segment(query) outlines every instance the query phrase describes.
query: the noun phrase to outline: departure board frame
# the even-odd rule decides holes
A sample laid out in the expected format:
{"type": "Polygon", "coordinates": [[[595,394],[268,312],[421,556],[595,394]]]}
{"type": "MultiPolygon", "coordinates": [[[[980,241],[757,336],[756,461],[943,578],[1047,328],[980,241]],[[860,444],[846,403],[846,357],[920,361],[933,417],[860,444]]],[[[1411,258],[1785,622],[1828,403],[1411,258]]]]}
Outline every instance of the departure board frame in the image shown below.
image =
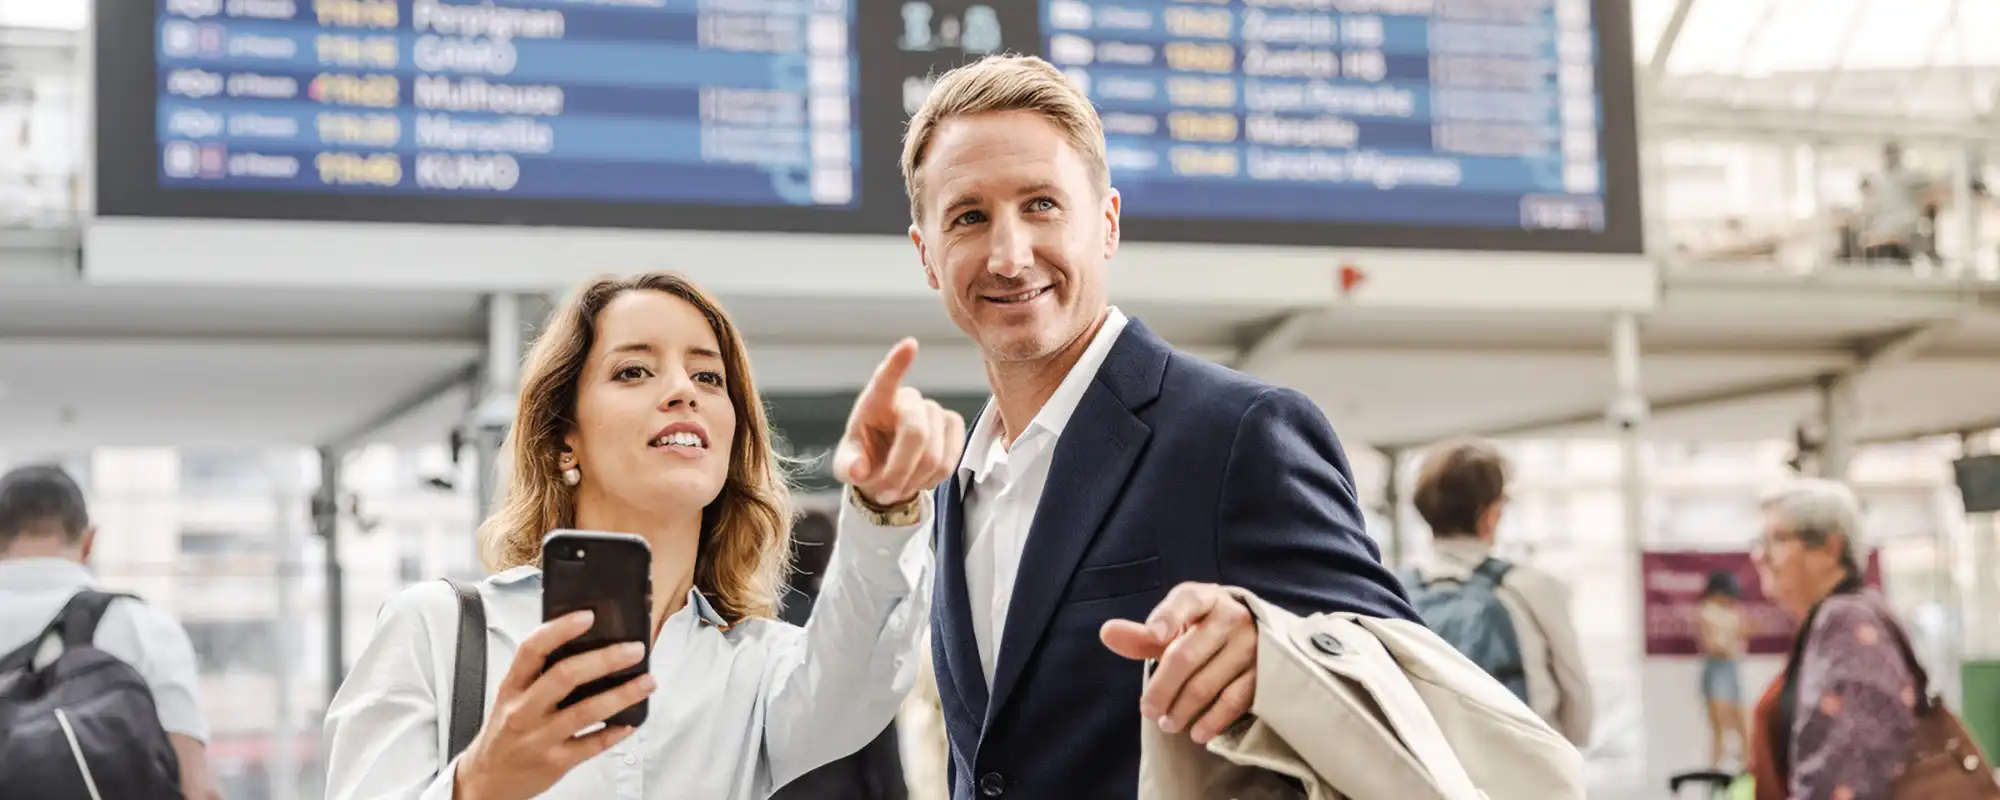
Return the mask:
{"type": "MultiPolygon", "coordinates": [[[[1141,192],[1128,193],[1121,223],[1125,237],[1131,240],[1293,246],[1377,247],[1443,250],[1566,252],[1621,254],[1643,253],[1631,15],[1627,0],[1592,0],[1590,7],[1596,59],[1594,82],[1598,100],[1599,134],[1596,145],[1602,165],[1603,226],[1595,230],[1535,229],[1373,222],[1156,216],[1144,212],[1141,192]]],[[[1193,188],[1215,192],[1219,203],[1227,203],[1232,191],[1255,191],[1236,187],[1212,189],[1195,183],[1193,188]]],[[[1214,7],[1225,0],[1195,0],[1181,5],[1194,9],[1214,7]]],[[[1299,14],[1292,4],[1279,3],[1272,10],[1299,14]]]]}
{"type": "MultiPolygon", "coordinates": [[[[907,77],[936,74],[984,54],[940,46],[921,53],[899,53],[898,0],[850,0],[857,21],[873,14],[879,24],[854,23],[851,32],[858,72],[854,131],[859,136],[854,205],[845,209],[800,205],[724,204],[517,198],[476,195],[454,196],[161,187],[157,108],[161,95],[157,52],[159,15],[168,0],[95,0],[95,68],[97,152],[97,215],[131,217],[452,224],[799,233],[903,233],[908,227],[908,206],[897,165],[905,120],[902,86],[907,77]]],[[[1014,25],[994,51],[1028,51],[1036,34],[1031,15],[1014,25]]],[[[938,6],[967,6],[980,0],[935,0],[938,6]]],[[[302,8],[311,8],[315,0],[291,0],[302,8]]],[[[411,0],[395,0],[406,15],[411,0]]]]}
{"type": "MultiPolygon", "coordinates": [[[[805,205],[740,205],[460,196],[337,193],[167,187],[160,184],[158,20],[164,0],[95,0],[96,209],[100,216],[536,226],[696,231],[903,235],[909,224],[907,200],[897,165],[907,114],[907,84],[980,56],[986,50],[963,50],[946,41],[912,53],[904,0],[847,0],[854,5],[853,56],[857,64],[855,205],[847,209],[805,205]]],[[[1122,226],[1127,241],[1320,247],[1637,254],[1643,251],[1630,9],[1620,0],[1591,0],[1601,124],[1603,227],[1597,230],[1539,230],[1404,224],[1149,217],[1128,203],[1122,226]]],[[[997,52],[1041,52],[1045,38],[1042,3],[995,0],[927,0],[941,19],[977,6],[998,10],[1001,36],[997,52]]],[[[314,0],[293,0],[308,9],[314,0]]]]}

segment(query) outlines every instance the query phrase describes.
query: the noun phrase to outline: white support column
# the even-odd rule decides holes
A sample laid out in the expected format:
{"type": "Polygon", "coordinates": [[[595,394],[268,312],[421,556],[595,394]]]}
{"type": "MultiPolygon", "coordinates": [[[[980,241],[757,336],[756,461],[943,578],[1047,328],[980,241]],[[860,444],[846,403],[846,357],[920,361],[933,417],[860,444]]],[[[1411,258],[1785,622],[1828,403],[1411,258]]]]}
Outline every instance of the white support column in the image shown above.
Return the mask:
{"type": "Polygon", "coordinates": [[[495,294],[487,298],[487,341],[483,356],[484,376],[476,405],[471,411],[466,438],[473,448],[474,477],[473,484],[478,516],[481,520],[494,509],[503,477],[500,471],[504,441],[513,419],[518,398],[523,344],[521,312],[523,297],[510,294],[495,294]]]}
{"type": "Polygon", "coordinates": [[[1977,177],[1978,155],[1973,144],[1959,147],[1952,175],[1953,186],[1951,219],[1956,223],[1958,244],[1956,252],[1949,254],[1948,274],[1975,274],[1979,267],[1980,205],[1972,190],[1972,183],[1977,177]]]}
{"type": "Polygon", "coordinates": [[[1387,517],[1387,538],[1385,560],[1392,569],[1403,568],[1407,555],[1406,528],[1401,507],[1404,499],[1401,475],[1403,459],[1403,450],[1394,448],[1382,450],[1382,454],[1387,464],[1387,472],[1383,487],[1383,499],[1387,517]]]}
{"type": "MultiPolygon", "coordinates": [[[[1645,507],[1647,497],[1643,427],[1649,414],[1649,404],[1641,385],[1641,357],[1639,320],[1634,312],[1621,312],[1612,319],[1609,344],[1615,381],[1614,395],[1606,416],[1618,428],[1621,462],[1621,487],[1624,534],[1623,538],[1630,630],[1635,632],[1629,656],[1631,675],[1645,675],[1644,636],[1644,577],[1641,561],[1647,535],[1645,507]]],[[[1640,774],[1653,775],[1642,728],[1636,745],[1641,758],[1640,774]]],[[[1647,702],[1644,691],[1636,694],[1640,717],[1644,718],[1647,702]]],[[[1643,686],[1642,679],[1635,686],[1643,686]]]]}
{"type": "Polygon", "coordinates": [[[1649,404],[1641,386],[1641,356],[1637,315],[1626,311],[1614,317],[1610,341],[1615,381],[1614,397],[1609,413],[1610,420],[1618,427],[1623,465],[1621,486],[1623,494],[1625,537],[1635,556],[1643,544],[1645,532],[1644,503],[1646,495],[1642,427],[1649,413],[1649,404]]]}
{"type": "Polygon", "coordinates": [[[1817,141],[1808,140],[1802,147],[1805,174],[1804,189],[1809,200],[1809,213],[1806,221],[1810,231],[1809,240],[1812,244],[1812,268],[1818,269],[1831,259],[1837,240],[1832,228],[1824,187],[1823,166],[1821,159],[1822,147],[1817,141]]]}
{"type": "MultiPolygon", "coordinates": [[[[268,456],[265,468],[276,476],[276,489],[272,498],[273,526],[277,558],[277,573],[273,578],[276,600],[276,617],[271,629],[273,692],[272,755],[269,764],[269,797],[273,800],[294,800],[298,795],[300,773],[296,747],[299,737],[296,691],[303,678],[304,665],[298,656],[304,645],[297,626],[290,622],[299,619],[299,591],[303,576],[301,571],[303,538],[298,514],[304,494],[299,482],[296,456],[268,456]]],[[[337,676],[328,676],[329,681],[337,680],[337,676]]]]}
{"type": "Polygon", "coordinates": [[[1836,480],[1845,480],[1854,455],[1855,445],[1855,386],[1856,370],[1839,375],[1826,376],[1819,384],[1820,400],[1819,414],[1822,439],[1816,471],[1818,477],[1836,480]]]}
{"type": "Polygon", "coordinates": [[[340,550],[339,499],[343,493],[344,452],[323,445],[316,451],[320,477],[309,505],[314,530],[323,547],[324,611],[325,615],[326,699],[329,703],[345,676],[345,593],[343,563],[340,550]]]}
{"type": "Polygon", "coordinates": [[[520,315],[521,298],[513,295],[497,294],[488,297],[486,308],[487,316],[487,353],[486,389],[490,392],[512,394],[518,391],[521,320],[520,315]],[[507,354],[505,358],[495,358],[495,354],[507,354]]]}

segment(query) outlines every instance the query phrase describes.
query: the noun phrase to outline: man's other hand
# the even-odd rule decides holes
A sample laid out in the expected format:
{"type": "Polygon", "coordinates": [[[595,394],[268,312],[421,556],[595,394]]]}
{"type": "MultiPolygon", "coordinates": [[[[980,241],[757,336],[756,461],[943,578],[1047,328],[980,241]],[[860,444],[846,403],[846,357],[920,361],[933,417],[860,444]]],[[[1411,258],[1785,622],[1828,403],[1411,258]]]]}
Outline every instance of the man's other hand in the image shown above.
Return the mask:
{"type": "Polygon", "coordinates": [[[1257,629],[1249,608],[1219,585],[1189,582],[1176,586],[1142,623],[1126,620],[1109,620],[1099,632],[1105,645],[1124,658],[1158,661],[1141,696],[1140,713],[1170,734],[1189,729],[1193,741],[1204,745],[1251,709],[1256,685],[1257,629]]]}

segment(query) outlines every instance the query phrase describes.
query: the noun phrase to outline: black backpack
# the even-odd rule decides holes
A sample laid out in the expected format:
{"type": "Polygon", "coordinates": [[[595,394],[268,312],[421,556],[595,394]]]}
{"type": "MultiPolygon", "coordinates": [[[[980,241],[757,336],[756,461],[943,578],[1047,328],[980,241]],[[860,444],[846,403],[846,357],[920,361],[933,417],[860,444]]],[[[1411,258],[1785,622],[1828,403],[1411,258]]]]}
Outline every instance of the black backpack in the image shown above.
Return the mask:
{"type": "Polygon", "coordinates": [[[95,629],[111,602],[128,596],[86,590],[72,597],[44,631],[0,660],[0,775],[0,797],[93,800],[182,800],[178,760],[159,718],[151,691],[142,675],[133,667],[93,646],[95,629]],[[60,656],[37,669],[33,659],[51,636],[59,638],[63,646],[60,656]]]}

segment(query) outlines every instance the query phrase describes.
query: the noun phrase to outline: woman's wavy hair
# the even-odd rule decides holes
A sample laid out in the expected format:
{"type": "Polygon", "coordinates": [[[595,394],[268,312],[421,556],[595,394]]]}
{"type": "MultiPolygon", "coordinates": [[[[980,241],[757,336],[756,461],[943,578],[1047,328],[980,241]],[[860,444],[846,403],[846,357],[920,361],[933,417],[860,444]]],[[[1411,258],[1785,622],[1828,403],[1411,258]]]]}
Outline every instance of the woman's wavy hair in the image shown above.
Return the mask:
{"type": "Polygon", "coordinates": [[[542,537],[553,530],[574,526],[576,491],[562,480],[559,459],[566,435],[574,424],[581,375],[596,336],[598,317],[615,298],[632,291],[658,291],[680,298],[703,313],[719,342],[728,393],[737,413],[727,479],[717,499],[704,509],[693,584],[728,622],[775,617],[789,559],[789,531],[793,516],[789,489],[739,332],[716,302],[684,277],[670,272],[652,272],[631,276],[601,276],[583,284],[553,313],[525,359],[516,419],[506,441],[512,464],[504,499],[478,530],[483,560],[495,571],[540,563],[542,537]]]}

